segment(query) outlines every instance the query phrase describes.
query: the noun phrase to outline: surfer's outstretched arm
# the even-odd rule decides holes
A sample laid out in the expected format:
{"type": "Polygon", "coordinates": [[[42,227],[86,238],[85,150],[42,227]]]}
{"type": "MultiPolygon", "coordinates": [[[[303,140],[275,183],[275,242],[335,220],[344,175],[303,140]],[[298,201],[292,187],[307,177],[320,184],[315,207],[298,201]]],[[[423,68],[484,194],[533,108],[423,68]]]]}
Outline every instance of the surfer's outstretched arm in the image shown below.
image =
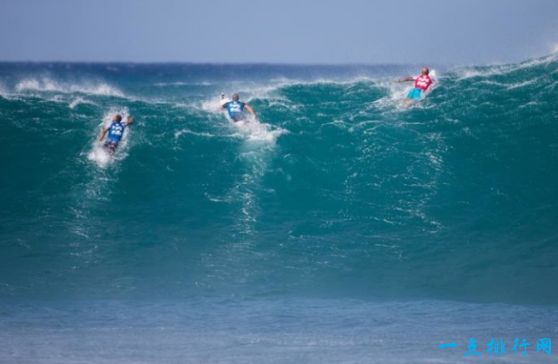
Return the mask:
{"type": "Polygon", "coordinates": [[[103,128],[100,133],[98,139],[99,142],[102,142],[105,136],[108,131],[108,128],[103,127],[103,128]]]}
{"type": "Polygon", "coordinates": [[[415,80],[415,78],[413,77],[407,76],[409,77],[405,77],[398,80],[397,82],[410,82],[415,80]]]}
{"type": "Polygon", "coordinates": [[[252,107],[248,104],[245,104],[245,107],[248,111],[250,113],[255,117],[256,117],[256,114],[252,107]]]}

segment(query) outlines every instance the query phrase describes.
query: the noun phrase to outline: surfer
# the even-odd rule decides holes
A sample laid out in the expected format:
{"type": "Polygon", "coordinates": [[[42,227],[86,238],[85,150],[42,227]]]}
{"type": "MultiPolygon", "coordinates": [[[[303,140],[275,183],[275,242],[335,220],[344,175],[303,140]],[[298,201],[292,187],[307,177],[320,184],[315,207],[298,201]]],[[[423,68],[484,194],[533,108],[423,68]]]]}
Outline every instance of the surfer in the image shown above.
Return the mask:
{"type": "Polygon", "coordinates": [[[105,144],[104,142],[103,146],[109,154],[113,154],[115,152],[118,145],[123,135],[125,128],[133,123],[134,119],[130,116],[127,117],[126,121],[122,121],[122,117],[120,114],[116,114],[109,125],[104,127],[100,134],[98,139],[101,143],[106,136],[105,144]]]}
{"type": "Polygon", "coordinates": [[[398,82],[414,82],[414,86],[407,94],[405,102],[408,103],[421,99],[426,93],[430,87],[434,82],[432,78],[429,75],[430,71],[428,67],[423,67],[421,70],[421,74],[415,77],[406,77],[399,80],[398,82]]]}
{"type": "Polygon", "coordinates": [[[256,115],[254,111],[251,106],[247,103],[239,101],[239,94],[236,93],[232,95],[232,101],[224,103],[221,107],[222,110],[226,110],[228,115],[232,120],[236,122],[241,121],[246,119],[246,115],[245,110],[247,110],[251,115],[255,117],[256,115]]]}

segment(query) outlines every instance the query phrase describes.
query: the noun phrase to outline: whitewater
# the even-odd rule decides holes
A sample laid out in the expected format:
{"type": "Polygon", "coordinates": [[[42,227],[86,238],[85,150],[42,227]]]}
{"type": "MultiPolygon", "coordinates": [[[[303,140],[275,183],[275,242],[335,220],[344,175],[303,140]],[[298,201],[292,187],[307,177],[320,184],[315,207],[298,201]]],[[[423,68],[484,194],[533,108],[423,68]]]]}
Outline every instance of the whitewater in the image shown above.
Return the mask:
{"type": "Polygon", "coordinates": [[[557,357],[535,351],[538,338],[558,338],[558,267],[558,127],[558,57],[551,55],[516,64],[460,67],[436,66],[438,85],[426,99],[408,108],[400,103],[410,85],[393,82],[402,76],[418,74],[418,65],[350,66],[173,64],[0,63],[0,153],[2,172],[0,183],[0,362],[36,363],[283,362],[377,362],[382,363],[493,362],[485,346],[494,337],[507,342],[507,352],[497,362],[550,362],[557,357]],[[94,139],[115,113],[136,118],[113,159],[104,155],[94,139]],[[256,110],[257,119],[235,125],[219,109],[220,95],[236,92],[256,110]],[[511,352],[515,338],[527,338],[532,344],[526,357],[511,352]],[[479,341],[480,358],[463,356],[472,337],[479,341]],[[448,341],[457,343],[457,348],[439,348],[448,341]]]}

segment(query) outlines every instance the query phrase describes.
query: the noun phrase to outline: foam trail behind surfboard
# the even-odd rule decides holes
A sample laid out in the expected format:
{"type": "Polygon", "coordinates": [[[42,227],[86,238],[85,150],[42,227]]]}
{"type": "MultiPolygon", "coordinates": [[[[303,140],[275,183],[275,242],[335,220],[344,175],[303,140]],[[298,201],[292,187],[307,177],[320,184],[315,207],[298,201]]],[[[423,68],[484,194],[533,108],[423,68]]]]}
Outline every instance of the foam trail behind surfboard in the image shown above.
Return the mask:
{"type": "Polygon", "coordinates": [[[256,141],[274,143],[278,137],[286,132],[283,128],[275,128],[268,124],[260,122],[257,118],[249,118],[244,120],[236,122],[231,120],[231,123],[239,130],[241,135],[251,141],[256,141]]]}

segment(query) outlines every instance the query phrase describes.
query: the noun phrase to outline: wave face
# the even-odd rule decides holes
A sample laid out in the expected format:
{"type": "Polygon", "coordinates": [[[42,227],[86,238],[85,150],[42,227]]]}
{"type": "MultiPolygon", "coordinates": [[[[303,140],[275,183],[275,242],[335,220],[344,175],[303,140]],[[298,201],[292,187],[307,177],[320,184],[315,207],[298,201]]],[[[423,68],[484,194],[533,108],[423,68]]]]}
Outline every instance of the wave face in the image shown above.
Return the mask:
{"type": "Polygon", "coordinates": [[[201,296],[280,297],[429,298],[481,302],[558,303],[558,291],[548,284],[558,279],[558,162],[558,60],[553,56],[515,65],[439,70],[439,86],[420,104],[406,109],[399,103],[405,87],[390,81],[417,68],[389,66],[366,67],[272,66],[266,65],[0,64],[0,156],[2,164],[0,226],[0,295],[7,297],[184,297],[201,296]],[[124,146],[105,164],[91,157],[100,124],[117,112],[134,115],[138,122],[129,129],[124,146]],[[253,105],[260,121],[235,126],[216,110],[220,93],[238,92],[253,105]]]}

